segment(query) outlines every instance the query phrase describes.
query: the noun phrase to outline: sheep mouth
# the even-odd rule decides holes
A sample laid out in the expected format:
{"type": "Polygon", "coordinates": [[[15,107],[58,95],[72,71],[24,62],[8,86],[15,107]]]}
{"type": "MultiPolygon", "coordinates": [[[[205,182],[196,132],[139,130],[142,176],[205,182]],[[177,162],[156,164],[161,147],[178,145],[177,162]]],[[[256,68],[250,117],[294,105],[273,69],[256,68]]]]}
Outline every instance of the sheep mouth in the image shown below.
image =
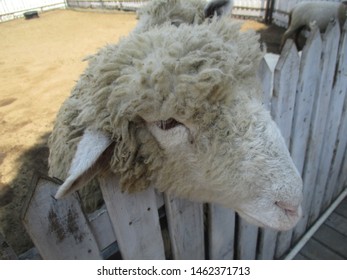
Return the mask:
{"type": "Polygon", "coordinates": [[[300,205],[289,205],[289,204],[277,201],[275,204],[280,210],[284,212],[285,215],[292,218],[293,219],[297,219],[301,217],[302,213],[302,209],[300,205]]]}
{"type": "Polygon", "coordinates": [[[295,226],[302,216],[302,209],[300,205],[295,209],[285,209],[279,206],[275,202],[275,207],[271,211],[271,213],[267,213],[263,215],[260,212],[252,213],[249,211],[237,211],[240,216],[250,223],[263,228],[269,228],[280,231],[286,231],[291,229],[295,226]]]}

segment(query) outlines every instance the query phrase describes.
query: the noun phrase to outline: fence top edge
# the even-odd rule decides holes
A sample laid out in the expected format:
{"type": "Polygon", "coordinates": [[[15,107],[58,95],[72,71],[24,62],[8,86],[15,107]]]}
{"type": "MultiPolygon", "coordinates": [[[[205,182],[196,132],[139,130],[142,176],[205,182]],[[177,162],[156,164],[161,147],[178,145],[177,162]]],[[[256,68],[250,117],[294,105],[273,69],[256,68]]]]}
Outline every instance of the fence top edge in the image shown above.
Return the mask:
{"type": "Polygon", "coordinates": [[[283,67],[286,63],[287,60],[291,57],[292,57],[297,61],[301,60],[300,59],[299,54],[297,50],[296,46],[293,40],[292,39],[288,39],[285,43],[285,44],[281,53],[280,52],[280,56],[275,68],[275,72],[280,72],[283,67]]]}
{"type": "Polygon", "coordinates": [[[30,186],[27,194],[24,200],[23,205],[21,209],[20,217],[21,221],[23,221],[25,217],[27,211],[29,207],[34,194],[35,194],[36,189],[38,184],[40,180],[44,180],[49,181],[55,184],[61,185],[63,182],[57,178],[52,178],[39,171],[34,171],[30,184],[30,186]]]}

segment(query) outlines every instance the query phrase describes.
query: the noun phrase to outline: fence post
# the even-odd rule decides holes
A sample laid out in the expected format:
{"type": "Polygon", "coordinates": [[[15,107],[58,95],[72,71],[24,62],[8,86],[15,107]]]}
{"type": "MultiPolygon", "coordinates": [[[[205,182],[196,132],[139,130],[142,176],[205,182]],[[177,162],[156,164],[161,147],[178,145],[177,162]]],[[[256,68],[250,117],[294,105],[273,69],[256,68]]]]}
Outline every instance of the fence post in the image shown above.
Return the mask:
{"type": "Polygon", "coordinates": [[[265,19],[265,23],[267,24],[271,24],[273,19],[273,15],[274,9],[275,0],[267,0],[266,3],[265,19]]]}

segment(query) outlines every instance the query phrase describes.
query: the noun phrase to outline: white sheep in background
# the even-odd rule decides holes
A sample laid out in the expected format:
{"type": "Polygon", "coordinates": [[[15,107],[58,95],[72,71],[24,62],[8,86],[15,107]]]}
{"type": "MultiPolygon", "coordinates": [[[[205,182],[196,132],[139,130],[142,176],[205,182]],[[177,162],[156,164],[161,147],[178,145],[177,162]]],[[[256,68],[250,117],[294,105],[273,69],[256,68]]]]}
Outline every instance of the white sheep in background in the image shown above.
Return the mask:
{"type": "Polygon", "coordinates": [[[288,38],[293,36],[297,44],[297,38],[300,32],[304,29],[311,29],[311,26],[317,26],[321,32],[325,31],[330,21],[337,20],[342,28],[346,20],[347,14],[347,1],[342,2],[342,3],[326,1],[317,1],[313,2],[301,2],[295,5],[290,13],[289,18],[289,24],[287,29],[282,38],[281,43],[281,49],[288,38]]]}
{"type": "Polygon", "coordinates": [[[141,32],[149,30],[149,29],[169,22],[177,27],[178,26],[183,23],[188,24],[201,24],[208,18],[212,18],[215,14],[220,17],[220,16],[231,15],[231,11],[233,6],[233,0],[212,0],[208,1],[200,0],[156,0],[152,1],[137,12],[139,20],[134,32],[141,32]]]}
{"type": "Polygon", "coordinates": [[[168,23],[141,33],[134,32],[118,44],[106,46],[90,59],[89,65],[59,112],[50,140],[50,175],[66,180],[55,195],[60,198],[84,186],[93,178],[111,172],[119,174],[122,190],[130,192],[140,191],[153,184],[160,192],[166,191],[173,195],[198,201],[217,203],[236,210],[242,217],[255,224],[281,230],[287,230],[296,224],[301,215],[302,181],[291,159],[283,139],[276,125],[261,104],[261,85],[257,77],[258,64],[263,55],[258,42],[259,37],[252,32],[239,32],[239,24],[223,18],[218,21],[214,19],[198,24],[183,24],[178,27],[168,23]]]}

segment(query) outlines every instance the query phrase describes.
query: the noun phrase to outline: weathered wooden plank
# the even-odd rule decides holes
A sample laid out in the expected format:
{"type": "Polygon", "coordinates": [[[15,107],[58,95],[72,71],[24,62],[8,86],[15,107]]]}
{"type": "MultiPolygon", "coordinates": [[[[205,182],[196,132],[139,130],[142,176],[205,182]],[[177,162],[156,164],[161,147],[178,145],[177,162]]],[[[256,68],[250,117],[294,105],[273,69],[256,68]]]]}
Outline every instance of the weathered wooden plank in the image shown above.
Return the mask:
{"type": "Polygon", "coordinates": [[[277,236],[278,232],[274,230],[268,229],[260,229],[259,236],[259,243],[257,255],[257,259],[266,260],[271,260],[274,258],[277,242],[277,236]]]}
{"type": "MultiPolygon", "coordinates": [[[[320,106],[316,108],[320,110],[316,112],[316,120],[320,123],[315,123],[320,127],[316,134],[314,135],[316,142],[318,138],[319,144],[318,144],[321,157],[316,180],[314,195],[313,197],[309,219],[309,223],[313,223],[324,209],[321,209],[322,203],[324,197],[325,189],[328,173],[330,169],[330,160],[322,157],[324,155],[332,154],[333,150],[333,147],[326,151],[329,148],[324,145],[325,132],[331,97],[337,58],[340,34],[339,24],[334,25],[330,24],[329,25],[323,39],[324,46],[323,55],[323,62],[322,77],[320,87],[320,106]]],[[[334,145],[329,143],[330,146],[334,145]]]]}
{"type": "Polygon", "coordinates": [[[166,212],[171,242],[171,247],[173,252],[173,258],[178,260],[187,259],[191,260],[204,259],[205,257],[204,240],[203,203],[192,202],[185,199],[173,198],[166,194],[165,195],[165,200],[166,212]]]}
{"type": "Polygon", "coordinates": [[[290,149],[291,155],[300,174],[302,173],[304,164],[307,145],[309,134],[309,130],[314,100],[319,82],[321,72],[320,69],[320,61],[322,48],[322,44],[320,34],[318,30],[315,30],[312,35],[308,38],[307,42],[302,52],[296,96],[294,112],[293,127],[291,138],[291,144],[290,149]]]}
{"type": "Polygon", "coordinates": [[[344,190],[346,187],[347,189],[347,146],[346,148],[344,160],[341,167],[340,173],[338,179],[338,183],[337,183],[339,190],[338,189],[338,194],[344,190]]]}
{"type": "Polygon", "coordinates": [[[7,243],[5,239],[0,232],[0,260],[14,260],[18,259],[18,258],[11,246],[7,243]]]}
{"type": "Polygon", "coordinates": [[[100,259],[99,248],[91,231],[87,220],[82,210],[76,195],[71,195],[58,201],[54,197],[58,187],[61,183],[60,181],[43,176],[38,175],[34,178],[32,192],[23,208],[22,217],[23,224],[43,259],[100,259]]]}
{"type": "MultiPolygon", "coordinates": [[[[315,94],[318,84],[318,80],[320,75],[319,66],[321,47],[321,39],[318,31],[312,33],[308,40],[306,45],[303,50],[298,73],[299,73],[298,82],[296,92],[293,121],[291,135],[290,151],[294,162],[299,172],[302,173],[305,159],[309,128],[315,94]]],[[[287,251],[290,248],[293,231],[287,231],[278,234],[277,245],[275,253],[275,258],[280,259],[287,251]]],[[[308,192],[309,186],[304,185],[304,191],[308,192]]],[[[309,207],[303,201],[303,208],[305,209],[309,207]]],[[[308,197],[304,195],[305,198],[308,197]]]]}
{"type": "Polygon", "coordinates": [[[116,237],[111,223],[110,218],[105,205],[99,209],[88,216],[90,227],[92,231],[100,249],[100,251],[104,250],[106,248],[116,241],[116,237]]]}
{"type": "Polygon", "coordinates": [[[347,196],[339,205],[335,210],[335,212],[344,217],[347,218],[347,196]]]}
{"type": "Polygon", "coordinates": [[[343,235],[331,228],[323,224],[317,231],[314,235],[315,239],[329,248],[333,251],[340,255],[345,259],[347,259],[347,237],[343,235]]]}
{"type": "Polygon", "coordinates": [[[333,228],[337,231],[343,235],[347,236],[347,217],[345,217],[341,215],[336,212],[335,212],[331,214],[325,222],[325,224],[333,228]]]}
{"type": "Polygon", "coordinates": [[[165,259],[164,249],[160,226],[155,193],[153,188],[149,188],[143,192],[131,194],[123,193],[119,185],[119,180],[117,175],[110,174],[107,176],[100,178],[100,185],[104,199],[113,227],[121,254],[124,259],[165,259]]]}
{"type": "MultiPolygon", "coordinates": [[[[313,198],[310,211],[309,224],[311,224],[316,220],[323,209],[322,210],[322,205],[325,189],[329,174],[331,162],[333,156],[338,127],[338,119],[340,119],[342,108],[341,98],[338,98],[340,103],[336,104],[334,99],[330,104],[327,111],[321,112],[325,115],[321,119],[321,126],[325,128],[324,133],[320,138],[324,140],[320,153],[320,160],[313,198]]],[[[323,41],[324,42],[323,61],[323,67],[320,91],[329,97],[324,101],[328,104],[332,91],[332,86],[334,79],[334,74],[336,69],[336,65],[339,42],[340,34],[340,30],[338,24],[332,27],[329,25],[323,41]]],[[[336,98],[336,96],[332,96],[332,98],[336,98]]]]}
{"type": "Polygon", "coordinates": [[[313,238],[311,238],[302,249],[299,254],[301,254],[309,259],[314,260],[341,260],[344,258],[339,255],[313,238]]]}
{"type": "MultiPolygon", "coordinates": [[[[272,115],[280,130],[288,148],[289,146],[293,119],[294,107],[298,79],[299,77],[299,71],[300,59],[294,43],[292,40],[287,40],[275,69],[274,78],[274,90],[273,97],[271,101],[272,109],[271,108],[272,115]]],[[[277,239],[278,240],[275,254],[275,258],[279,258],[287,251],[291,244],[291,231],[283,232],[278,234],[277,239]]]]}
{"type": "Polygon", "coordinates": [[[336,109],[332,109],[333,111],[337,110],[341,115],[341,117],[335,116],[334,115],[335,119],[332,118],[329,120],[330,126],[335,125],[339,125],[339,126],[336,138],[335,153],[333,153],[333,158],[331,167],[329,172],[328,181],[326,185],[326,190],[325,199],[323,203],[324,208],[328,206],[331,202],[339,193],[339,187],[337,183],[337,180],[345,152],[347,143],[347,115],[346,111],[347,101],[347,81],[346,77],[347,69],[347,23],[346,21],[343,31],[340,42],[339,52],[338,69],[337,67],[334,89],[332,98],[334,98],[333,104],[337,104],[338,108],[336,109]]]}
{"type": "Polygon", "coordinates": [[[278,125],[288,147],[289,145],[292,124],[296,91],[299,72],[299,67],[300,59],[294,43],[292,40],[287,40],[282,53],[275,68],[273,96],[271,100],[271,112],[274,120],[278,125]]]}
{"type": "Polygon", "coordinates": [[[347,93],[344,104],[344,107],[341,119],[340,126],[338,134],[337,141],[336,153],[331,175],[330,176],[331,180],[328,184],[333,185],[331,186],[336,186],[333,197],[337,197],[342,191],[345,186],[347,174],[347,158],[346,153],[347,155],[347,93]]]}
{"type": "Polygon", "coordinates": [[[275,259],[282,259],[291,247],[291,243],[293,231],[291,230],[287,230],[289,231],[280,232],[277,236],[277,244],[275,252],[275,259]]]}
{"type": "Polygon", "coordinates": [[[312,205],[315,194],[316,183],[324,140],[326,120],[329,113],[329,106],[330,102],[333,77],[335,70],[339,33],[337,36],[337,41],[335,41],[330,37],[340,31],[330,25],[327,31],[329,36],[325,36],[323,41],[321,66],[322,70],[318,90],[315,99],[312,115],[312,120],[310,128],[310,135],[306,159],[305,168],[303,172],[304,190],[304,199],[303,203],[304,207],[304,214],[301,220],[294,230],[293,238],[294,242],[298,241],[305,231],[308,225],[312,205]],[[330,49],[332,50],[330,54],[330,49]]]}
{"type": "MultiPolygon", "coordinates": [[[[327,208],[331,204],[333,199],[335,199],[341,192],[344,185],[339,185],[337,179],[339,172],[343,163],[343,156],[345,156],[345,152],[347,147],[347,139],[346,135],[342,137],[337,136],[336,141],[335,148],[331,147],[332,156],[331,162],[330,171],[328,175],[322,204],[321,211],[327,208]],[[343,146],[344,150],[342,151],[343,146]]],[[[335,130],[337,124],[331,124],[332,130],[335,130]]],[[[340,110],[336,107],[335,112],[337,112],[340,110]]],[[[347,88],[346,90],[346,98],[347,96],[347,88]]],[[[335,136],[336,135],[332,135],[331,138],[335,136]]],[[[347,125],[341,124],[346,127],[347,125]]],[[[347,134],[347,130],[344,129],[346,132],[347,134]]],[[[339,103],[333,102],[337,104],[339,103]]]]}
{"type": "Polygon", "coordinates": [[[250,224],[243,219],[239,217],[238,230],[238,236],[237,249],[236,256],[237,254],[237,259],[242,260],[252,260],[256,259],[257,240],[258,238],[258,227],[255,226],[250,224]]]}
{"type": "Polygon", "coordinates": [[[277,63],[278,59],[278,55],[274,55],[266,54],[264,58],[261,61],[259,66],[258,75],[261,81],[263,88],[263,103],[266,109],[270,110],[271,106],[270,102],[272,97],[273,85],[273,74],[275,66],[277,63]]]}
{"type": "Polygon", "coordinates": [[[234,255],[235,226],[235,212],[230,209],[225,208],[214,204],[210,204],[209,207],[208,225],[209,241],[209,258],[216,260],[229,260],[233,259],[234,255]]]}

